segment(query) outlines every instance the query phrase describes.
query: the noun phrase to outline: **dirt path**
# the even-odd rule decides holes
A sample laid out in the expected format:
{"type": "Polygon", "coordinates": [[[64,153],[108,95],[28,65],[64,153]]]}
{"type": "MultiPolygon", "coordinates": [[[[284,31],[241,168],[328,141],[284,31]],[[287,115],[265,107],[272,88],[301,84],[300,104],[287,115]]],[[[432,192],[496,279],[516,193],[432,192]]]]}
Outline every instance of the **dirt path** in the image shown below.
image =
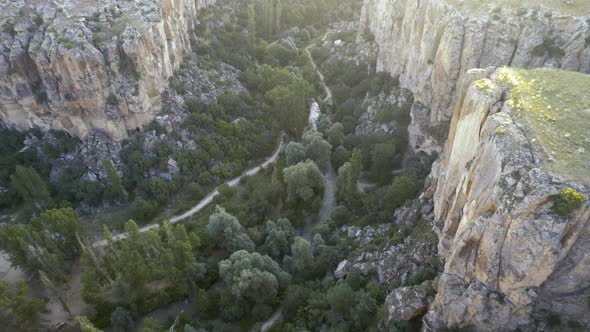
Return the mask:
{"type": "Polygon", "coordinates": [[[336,199],[335,197],[336,193],[336,189],[337,175],[331,163],[332,162],[328,162],[326,173],[324,175],[324,193],[323,197],[322,204],[319,214],[319,219],[318,223],[322,223],[328,220],[331,214],[331,212],[334,208],[336,203],[336,199]]]}
{"type": "MultiPolygon", "coordinates": [[[[324,76],[318,68],[309,50],[315,44],[310,44],[305,48],[306,52],[315,71],[318,75],[320,79],[320,81],[325,91],[326,96],[323,101],[325,103],[331,106],[332,104],[333,97],[331,89],[326,85],[324,76]]],[[[325,32],[327,33],[323,36],[322,41],[326,41],[325,40],[330,32],[325,32]]]]}
{"type": "MultiPolygon", "coordinates": [[[[237,186],[240,182],[242,178],[254,175],[258,173],[263,169],[275,162],[284,146],[283,138],[281,136],[281,140],[277,149],[268,159],[261,164],[246,171],[237,177],[224,183],[231,187],[237,186]]],[[[199,202],[191,209],[180,215],[170,218],[170,222],[174,224],[186,219],[200,211],[205,207],[212,202],[215,197],[219,195],[219,191],[215,189],[199,202]]],[[[152,225],[145,226],[139,229],[140,232],[145,232],[151,229],[158,228],[160,224],[150,224],[152,225]]],[[[107,245],[106,239],[101,240],[93,243],[93,247],[103,247],[107,245]]],[[[124,239],[128,237],[128,233],[122,233],[112,237],[116,240],[124,239]]]]}
{"type": "Polygon", "coordinates": [[[261,332],[265,332],[267,331],[274,326],[275,323],[279,321],[282,317],[282,305],[267,321],[262,324],[260,330],[261,332]]]}

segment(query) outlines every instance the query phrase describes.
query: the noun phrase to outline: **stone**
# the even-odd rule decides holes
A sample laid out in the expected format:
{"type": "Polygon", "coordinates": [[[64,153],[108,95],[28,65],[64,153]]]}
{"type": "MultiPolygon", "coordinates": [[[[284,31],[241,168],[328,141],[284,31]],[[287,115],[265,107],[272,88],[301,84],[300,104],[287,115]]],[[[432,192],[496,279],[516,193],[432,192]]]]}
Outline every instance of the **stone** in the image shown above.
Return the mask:
{"type": "MultiPolygon", "coordinates": [[[[433,167],[430,183],[434,208],[434,228],[439,237],[438,252],[446,261],[437,289],[437,296],[426,317],[429,326],[435,329],[470,326],[480,330],[513,330],[519,327],[533,326],[535,317],[540,317],[546,308],[564,320],[576,321],[584,326],[590,326],[590,319],[587,314],[587,299],[590,295],[590,205],[589,163],[583,161],[576,169],[575,164],[588,156],[564,154],[588,143],[583,140],[566,140],[570,144],[564,153],[552,154],[545,150],[551,146],[538,143],[540,135],[559,135],[560,131],[552,132],[538,131],[522,118],[528,111],[509,99],[513,88],[503,77],[520,73],[512,69],[467,71],[459,88],[460,94],[454,112],[447,142],[439,159],[433,167]],[[551,211],[556,196],[562,189],[572,187],[586,197],[583,206],[566,219],[551,211]],[[554,165],[568,165],[561,168],[554,165]]],[[[590,76],[554,70],[523,71],[532,75],[549,75],[555,81],[563,74],[568,84],[551,83],[546,76],[533,76],[545,90],[558,96],[562,93],[551,89],[567,89],[569,93],[582,96],[588,84],[576,84],[575,79],[589,80],[590,76]]],[[[580,134],[585,126],[583,110],[572,109],[569,114],[579,114],[580,134]]],[[[551,124],[558,129],[562,121],[557,119],[551,124]]],[[[567,99],[558,103],[565,108],[567,99]]],[[[529,84],[522,78],[518,84],[529,84]]],[[[538,104],[534,110],[544,110],[538,104]]]]}
{"type": "Polygon", "coordinates": [[[404,287],[395,289],[388,294],[385,302],[385,306],[387,311],[387,320],[391,322],[398,321],[408,321],[421,316],[425,314],[428,308],[429,301],[427,292],[424,286],[413,286],[411,287],[404,287]]]}
{"type": "Polygon", "coordinates": [[[338,264],[338,266],[334,272],[334,274],[337,279],[341,279],[345,277],[346,277],[352,266],[350,262],[348,260],[344,260],[338,264]]]}

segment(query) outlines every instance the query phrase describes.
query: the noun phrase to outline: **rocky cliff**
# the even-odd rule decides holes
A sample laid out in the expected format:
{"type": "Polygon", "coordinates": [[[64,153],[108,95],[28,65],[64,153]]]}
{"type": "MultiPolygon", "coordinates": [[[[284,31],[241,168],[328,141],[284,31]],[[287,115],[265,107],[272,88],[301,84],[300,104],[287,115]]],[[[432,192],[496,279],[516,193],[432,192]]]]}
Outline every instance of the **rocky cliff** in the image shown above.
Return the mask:
{"type": "Polygon", "coordinates": [[[432,328],[473,326],[480,330],[544,329],[541,324],[550,317],[563,323],[569,321],[589,327],[590,269],[590,142],[586,131],[590,123],[590,75],[550,69],[523,70],[502,68],[498,70],[470,70],[463,75],[446,145],[432,172],[432,186],[425,196],[432,195],[434,206],[434,225],[440,239],[439,252],[446,260],[444,271],[437,286],[438,292],[427,316],[427,323],[432,328]]]}
{"type": "Polygon", "coordinates": [[[154,118],[161,108],[160,95],[168,79],[179,66],[185,54],[191,49],[191,35],[198,22],[198,11],[216,0],[156,0],[108,1],[88,0],[66,1],[33,1],[12,0],[3,2],[0,20],[0,119],[23,128],[39,127],[64,129],[74,135],[84,136],[94,129],[99,129],[118,139],[126,137],[128,130],[140,129],[154,118]]]}
{"type": "Polygon", "coordinates": [[[470,69],[506,65],[514,67],[550,67],[590,73],[590,35],[589,25],[590,5],[587,0],[564,1],[560,0],[538,1],[533,0],[517,1],[502,0],[486,2],[471,0],[365,0],[361,16],[361,33],[373,36],[380,48],[378,59],[378,69],[399,77],[402,87],[407,88],[415,94],[415,103],[412,111],[413,121],[410,127],[410,143],[414,149],[429,152],[439,152],[445,140],[456,99],[458,84],[470,69]]]}

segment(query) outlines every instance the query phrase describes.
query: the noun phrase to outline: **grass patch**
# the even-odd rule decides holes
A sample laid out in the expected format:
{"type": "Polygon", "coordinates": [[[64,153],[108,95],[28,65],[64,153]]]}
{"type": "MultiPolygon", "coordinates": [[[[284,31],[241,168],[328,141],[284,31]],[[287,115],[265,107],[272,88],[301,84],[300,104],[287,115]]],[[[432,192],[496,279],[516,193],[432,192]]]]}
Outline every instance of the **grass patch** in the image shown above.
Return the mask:
{"type": "Polygon", "coordinates": [[[569,4],[562,0],[523,0],[519,1],[515,0],[501,0],[491,1],[487,3],[477,0],[448,0],[448,2],[454,6],[474,12],[483,13],[497,13],[499,8],[511,9],[515,10],[530,9],[540,7],[545,10],[554,10],[573,15],[584,15],[590,13],[590,0],[577,0],[571,4],[569,4]]]}
{"type": "Polygon", "coordinates": [[[571,180],[587,183],[590,172],[590,137],[586,131],[590,126],[590,96],[587,92],[590,85],[590,75],[552,69],[537,69],[527,70],[521,69],[501,68],[496,75],[497,80],[512,87],[509,104],[514,109],[517,120],[523,124],[535,149],[542,154],[541,158],[550,171],[571,180]]]}

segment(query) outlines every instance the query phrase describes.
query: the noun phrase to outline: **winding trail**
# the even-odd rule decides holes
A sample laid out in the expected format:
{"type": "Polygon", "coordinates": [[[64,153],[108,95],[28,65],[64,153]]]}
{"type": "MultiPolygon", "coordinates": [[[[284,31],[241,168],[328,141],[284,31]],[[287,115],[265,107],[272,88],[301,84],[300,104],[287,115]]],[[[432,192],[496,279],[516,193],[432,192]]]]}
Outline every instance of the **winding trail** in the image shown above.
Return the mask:
{"type": "MultiPolygon", "coordinates": [[[[320,81],[325,91],[326,96],[323,101],[325,103],[330,106],[332,105],[333,101],[333,95],[331,89],[326,85],[324,76],[318,68],[309,50],[312,47],[316,45],[314,44],[309,44],[305,49],[306,52],[315,71],[318,75],[320,79],[320,81]]],[[[321,41],[325,41],[330,32],[326,32],[321,41]]]]}
{"type": "MultiPolygon", "coordinates": [[[[281,134],[281,140],[278,147],[272,155],[260,165],[247,170],[239,176],[231,180],[224,182],[230,187],[234,187],[238,185],[242,178],[254,175],[258,173],[263,169],[275,162],[284,146],[284,141],[283,134],[281,134]]],[[[190,217],[200,211],[205,207],[212,202],[215,197],[219,195],[218,189],[215,189],[193,207],[189,210],[180,215],[170,218],[171,224],[177,223],[190,217]]],[[[139,232],[144,232],[159,227],[159,224],[150,224],[139,229],[139,232]]],[[[93,247],[103,247],[107,245],[106,239],[93,242],[93,247]]],[[[129,234],[127,233],[122,233],[112,237],[115,240],[119,240],[127,238],[129,234]]]]}

